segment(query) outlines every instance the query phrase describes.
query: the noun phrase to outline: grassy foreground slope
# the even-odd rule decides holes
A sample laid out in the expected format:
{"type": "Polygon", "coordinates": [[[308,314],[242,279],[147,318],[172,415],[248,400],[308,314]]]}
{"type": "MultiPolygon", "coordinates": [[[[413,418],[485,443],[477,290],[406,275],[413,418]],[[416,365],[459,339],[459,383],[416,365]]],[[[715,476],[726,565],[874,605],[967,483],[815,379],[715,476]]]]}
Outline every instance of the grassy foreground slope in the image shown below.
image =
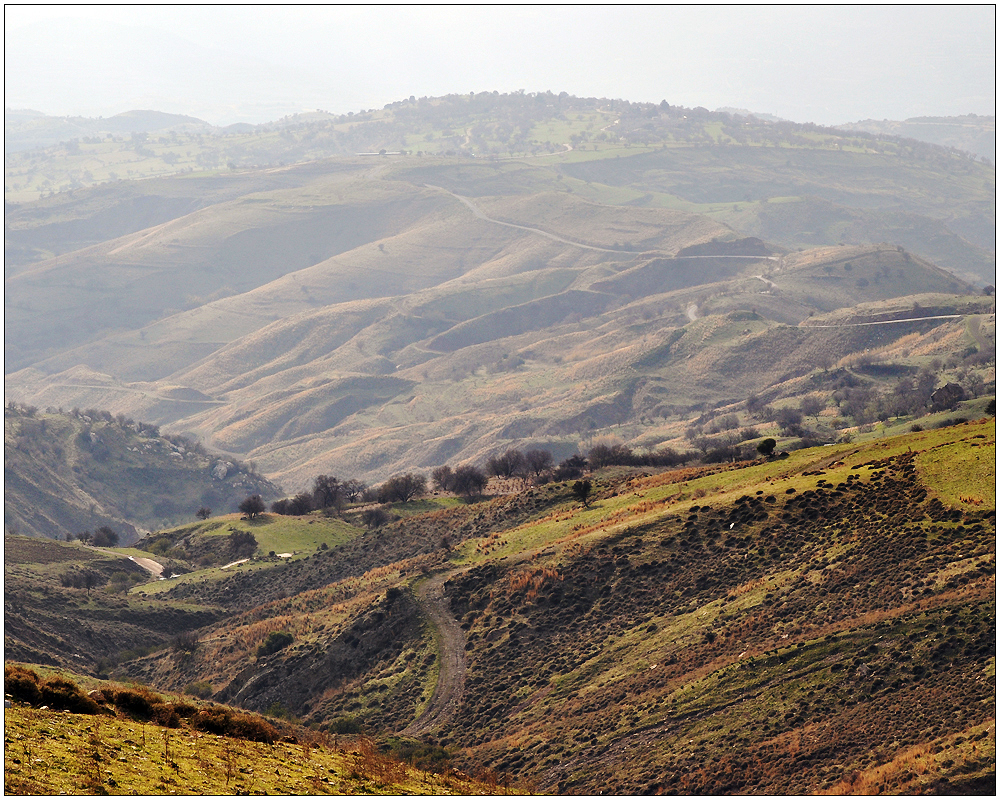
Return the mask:
{"type": "Polygon", "coordinates": [[[249,715],[227,707],[158,695],[143,687],[92,681],[61,672],[43,670],[41,675],[17,664],[5,667],[5,681],[16,700],[4,713],[4,787],[7,794],[241,795],[246,794],[336,795],[351,794],[478,794],[494,792],[497,783],[478,782],[451,770],[428,772],[381,753],[367,737],[341,739],[290,724],[249,715]]]}
{"type": "Polygon", "coordinates": [[[205,679],[220,698],[260,712],[273,707],[331,730],[350,724],[387,734],[409,730],[446,751],[467,773],[484,768],[510,773],[544,791],[567,793],[982,793],[995,783],[995,422],[988,419],[892,437],[799,450],[784,458],[652,474],[618,470],[597,474],[594,499],[584,508],[564,484],[552,484],[484,503],[451,506],[405,518],[305,558],[162,587],[156,602],[203,603],[226,609],[227,619],[199,631],[199,644],[182,663],[162,652],[121,664],[122,673],[172,690],[205,679]],[[290,633],[291,645],[268,655],[259,650],[271,633],[290,633]]]}

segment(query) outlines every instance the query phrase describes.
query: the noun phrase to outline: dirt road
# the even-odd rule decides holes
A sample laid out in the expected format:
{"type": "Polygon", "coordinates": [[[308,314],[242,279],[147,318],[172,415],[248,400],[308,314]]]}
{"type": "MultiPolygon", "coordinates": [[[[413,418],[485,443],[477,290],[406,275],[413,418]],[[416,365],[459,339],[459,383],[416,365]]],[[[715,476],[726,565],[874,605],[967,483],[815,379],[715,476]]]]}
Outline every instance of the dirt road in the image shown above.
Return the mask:
{"type": "Polygon", "coordinates": [[[158,577],[162,574],[164,567],[154,560],[142,557],[138,557],[128,556],[128,559],[132,561],[153,575],[158,577]]]}
{"type": "Polygon", "coordinates": [[[463,693],[466,671],[465,646],[466,640],[465,633],[451,612],[450,603],[444,594],[444,583],[457,573],[453,571],[436,575],[418,585],[415,590],[415,597],[434,630],[434,636],[438,651],[439,665],[438,681],[431,698],[424,710],[400,733],[410,736],[417,736],[427,733],[449,720],[456,712],[463,693]]]}
{"type": "Polygon", "coordinates": [[[476,218],[499,225],[537,234],[566,245],[593,251],[622,254],[638,255],[645,251],[617,250],[590,245],[566,239],[538,228],[511,223],[488,217],[469,199],[448,190],[442,187],[426,184],[425,187],[442,191],[456,198],[469,208],[476,218]]]}
{"type": "Polygon", "coordinates": [[[921,317],[913,317],[909,318],[866,322],[834,324],[833,325],[817,324],[808,324],[807,320],[800,323],[799,327],[808,328],[833,328],[856,327],[893,324],[915,322],[931,320],[959,319],[964,315],[956,314],[949,315],[940,315],[921,317]]]}

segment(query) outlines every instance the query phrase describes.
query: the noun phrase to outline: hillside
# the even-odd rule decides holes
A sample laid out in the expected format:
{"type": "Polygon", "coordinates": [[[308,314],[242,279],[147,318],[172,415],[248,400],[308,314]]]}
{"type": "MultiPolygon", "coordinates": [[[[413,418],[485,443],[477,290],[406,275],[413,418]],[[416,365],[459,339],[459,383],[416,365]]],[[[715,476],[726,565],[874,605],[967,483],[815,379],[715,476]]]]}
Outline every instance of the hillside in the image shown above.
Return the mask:
{"type": "MultiPolygon", "coordinates": [[[[452,461],[482,462],[508,447],[546,447],[563,459],[599,436],[617,436],[633,447],[678,446],[690,427],[738,411],[753,393],[779,405],[798,405],[810,391],[841,409],[829,368],[850,370],[874,350],[889,362],[881,375],[836,374],[889,399],[903,373],[933,372],[935,387],[958,382],[974,398],[995,387],[993,304],[978,288],[995,280],[995,170],[965,156],[918,142],[672,106],[564,96],[479,93],[392,103],[380,111],[341,117],[322,113],[291,117],[248,132],[162,133],[140,141],[107,139],[31,153],[32,170],[67,170],[79,187],[36,176],[18,156],[8,161],[5,387],[9,399],[41,407],[91,407],[150,421],[230,459],[253,460],[267,477],[295,492],[320,473],[371,481],[452,461]],[[810,317],[874,303],[913,304],[927,294],[946,295],[959,316],[860,330],[804,329],[810,317]],[[127,157],[134,180],[108,181],[113,164],[127,157]]],[[[866,421],[855,418],[825,435],[830,442],[866,421]]]]}
{"type": "MultiPolygon", "coordinates": [[[[582,506],[567,483],[549,483],[472,504],[441,496],[391,506],[400,519],[369,531],[356,526],[360,510],[347,509],[343,520],[320,515],[213,520],[162,532],[139,544],[193,571],[169,580],[136,585],[119,604],[121,618],[149,609],[212,609],[181,659],[165,649],[144,656],[104,654],[116,675],[173,691],[206,681],[215,698],[258,712],[277,708],[331,732],[354,725],[392,741],[419,741],[444,748],[452,764],[471,775],[489,769],[547,793],[983,793],[995,785],[995,419],[956,423],[954,414],[935,417],[944,425],[899,435],[882,435],[750,461],[665,470],[611,468],[592,474],[593,498],[582,506]],[[251,531],[259,544],[248,562],[220,570],[226,542],[241,531],[251,531]],[[217,554],[202,567],[192,560],[211,545],[217,554]],[[291,558],[267,556],[286,545],[291,558]]],[[[86,613],[82,589],[59,588],[41,555],[9,549],[9,591],[43,594],[74,616],[86,613]]],[[[56,616],[7,632],[9,649],[26,630],[67,632],[76,626],[56,616]]],[[[80,549],[80,545],[39,542],[35,547],[80,549]]]]}
{"type": "Polygon", "coordinates": [[[954,117],[918,117],[900,121],[869,119],[838,126],[842,129],[862,131],[873,134],[912,138],[921,141],[965,151],[990,161],[995,161],[996,147],[995,116],[969,115],[954,117]]]}
{"type": "Polygon", "coordinates": [[[495,793],[499,782],[494,774],[477,781],[452,770],[435,768],[433,747],[419,752],[383,754],[367,737],[333,737],[284,721],[264,718],[187,697],[164,697],[144,688],[82,679],[71,674],[7,665],[4,682],[17,703],[5,711],[4,785],[7,794],[34,795],[42,794],[239,795],[252,793],[306,795],[381,794],[477,795],[495,793]],[[413,767],[415,759],[431,769],[413,767]],[[31,707],[45,701],[42,710],[31,707]]]}
{"type": "Polygon", "coordinates": [[[4,523],[6,532],[61,539],[106,526],[117,532],[122,543],[132,543],[143,532],[193,517],[198,508],[207,507],[219,513],[233,511],[248,494],[261,494],[270,499],[278,496],[280,490],[242,464],[207,454],[201,447],[179,437],[163,437],[155,427],[90,409],[65,413],[8,403],[5,408],[4,465],[4,523]]]}

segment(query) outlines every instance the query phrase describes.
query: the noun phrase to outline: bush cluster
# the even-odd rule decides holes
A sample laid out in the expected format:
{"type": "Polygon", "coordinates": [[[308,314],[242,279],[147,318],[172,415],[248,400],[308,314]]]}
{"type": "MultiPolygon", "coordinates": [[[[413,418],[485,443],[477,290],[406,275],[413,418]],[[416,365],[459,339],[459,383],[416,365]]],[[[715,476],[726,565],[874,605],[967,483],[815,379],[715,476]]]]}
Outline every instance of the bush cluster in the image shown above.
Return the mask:
{"type": "Polygon", "coordinates": [[[190,703],[169,701],[145,687],[107,685],[87,695],[75,682],[60,676],[42,679],[35,671],[12,663],[4,668],[4,690],[14,701],[35,706],[47,706],[51,709],[82,714],[124,714],[137,721],[150,722],[165,727],[178,728],[182,719],[187,719],[192,728],[214,734],[272,744],[280,737],[277,731],[265,718],[219,706],[200,708],[190,703]]]}
{"type": "Polygon", "coordinates": [[[258,648],[256,654],[258,658],[272,654],[286,647],[292,643],[294,638],[290,633],[283,631],[273,631],[267,637],[263,643],[258,648]]]}

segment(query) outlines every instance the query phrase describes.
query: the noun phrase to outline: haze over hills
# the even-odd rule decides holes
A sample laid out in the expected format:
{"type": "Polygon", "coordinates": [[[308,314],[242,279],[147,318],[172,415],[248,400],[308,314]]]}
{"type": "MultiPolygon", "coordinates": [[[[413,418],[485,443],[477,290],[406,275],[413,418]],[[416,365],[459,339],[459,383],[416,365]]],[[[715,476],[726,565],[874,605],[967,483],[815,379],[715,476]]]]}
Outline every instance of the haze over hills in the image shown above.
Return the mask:
{"type": "MultiPolygon", "coordinates": [[[[252,129],[192,130],[188,120],[124,115],[122,131],[8,155],[5,280],[5,651],[8,657],[134,685],[101,685],[102,702],[131,724],[154,719],[134,683],[195,696],[183,719],[232,719],[222,702],[299,725],[302,759],[286,759],[316,793],[399,787],[367,782],[379,747],[443,773],[422,786],[471,787],[455,768],[487,785],[550,793],[988,793],[995,788],[995,167],[966,154],[914,140],[668,105],[558,95],[485,93],[404,100],[364,114],[305,113],[252,129]],[[113,526],[132,547],[42,539],[95,526],[113,526]],[[332,751],[355,748],[353,778],[332,751]],[[129,130],[129,124],[176,125],[154,132],[129,130]]],[[[85,776],[31,758],[47,722],[38,685],[20,672],[17,745],[5,749],[5,789],[126,790],[97,726],[81,741],[85,776]]],[[[187,748],[163,729],[163,772],[131,786],[176,791],[298,788],[254,781],[252,763],[235,778],[232,746],[224,745],[227,774],[184,756],[169,764],[167,746],[187,748]]],[[[189,727],[159,699],[160,721],[189,727]]],[[[82,726],[52,725],[73,741],[82,726]]]]}
{"type": "Polygon", "coordinates": [[[902,121],[869,119],[838,126],[843,129],[905,137],[966,151],[993,162],[996,158],[996,147],[995,116],[970,114],[957,117],[916,117],[902,121]]]}
{"type": "MultiPolygon", "coordinates": [[[[291,490],[327,470],[378,481],[397,471],[483,458],[506,446],[543,444],[566,456],[593,437],[612,432],[642,446],[677,440],[691,419],[764,391],[795,398],[809,372],[907,337],[954,332],[952,353],[983,349],[961,319],[908,323],[850,334],[786,332],[812,316],[863,303],[930,294],[972,295],[994,272],[994,168],[930,145],[669,106],[559,96],[482,94],[404,101],[365,115],[296,117],[250,134],[230,133],[193,154],[231,160],[231,168],[80,189],[12,207],[7,215],[6,354],[8,396],[40,407],[100,407],[198,437],[207,447],[249,458],[291,490]],[[281,160],[350,149],[408,155],[325,158],[291,166],[247,167],[254,155],[281,160]],[[752,368],[740,354],[765,354],[752,368]]],[[[179,135],[140,142],[79,144],[89,158],[122,146],[141,161],[200,145],[179,135]]],[[[939,309],[979,315],[975,331],[991,331],[991,304],[934,300],[939,309]]],[[[905,362],[920,369],[928,356],[905,362]]]]}

